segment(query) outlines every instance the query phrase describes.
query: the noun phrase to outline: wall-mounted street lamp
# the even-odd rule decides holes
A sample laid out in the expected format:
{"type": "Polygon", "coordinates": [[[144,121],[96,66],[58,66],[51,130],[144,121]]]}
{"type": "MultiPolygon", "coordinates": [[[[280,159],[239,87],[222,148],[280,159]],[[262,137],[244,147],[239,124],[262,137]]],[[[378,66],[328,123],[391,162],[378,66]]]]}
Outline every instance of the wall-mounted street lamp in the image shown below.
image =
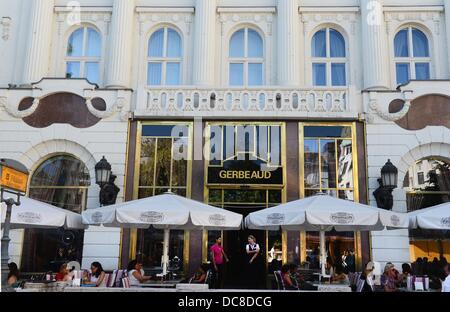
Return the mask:
{"type": "Polygon", "coordinates": [[[112,205],[116,203],[118,193],[120,192],[120,188],[117,187],[114,182],[117,177],[112,173],[111,167],[110,163],[106,159],[104,155],[103,158],[96,164],[95,169],[96,182],[101,188],[99,196],[100,205],[105,206],[112,205]]]}
{"type": "Polygon", "coordinates": [[[3,235],[1,241],[1,268],[2,288],[2,292],[14,291],[7,283],[9,270],[8,264],[9,262],[9,246],[10,240],[9,236],[12,207],[20,205],[20,197],[26,194],[29,173],[26,167],[22,164],[14,160],[8,159],[0,159],[0,203],[6,203],[6,213],[3,228],[3,235]]]}
{"type": "Polygon", "coordinates": [[[391,162],[389,158],[388,160],[381,170],[381,178],[378,179],[379,186],[373,193],[377,203],[377,207],[388,210],[392,210],[393,206],[393,198],[392,193],[395,188],[397,188],[398,170],[391,162]]]}

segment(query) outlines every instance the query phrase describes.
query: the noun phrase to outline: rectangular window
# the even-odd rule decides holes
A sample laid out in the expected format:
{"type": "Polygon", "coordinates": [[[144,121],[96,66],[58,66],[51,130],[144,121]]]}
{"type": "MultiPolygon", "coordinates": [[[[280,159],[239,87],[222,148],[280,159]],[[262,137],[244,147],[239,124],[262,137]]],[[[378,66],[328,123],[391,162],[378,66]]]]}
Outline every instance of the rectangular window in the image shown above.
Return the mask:
{"type": "Polygon", "coordinates": [[[244,73],[244,68],[242,63],[232,63],[230,64],[229,75],[229,82],[230,86],[243,86],[244,82],[244,77],[243,79],[244,73]]]}
{"type": "MultiPolygon", "coordinates": [[[[354,126],[350,125],[316,125],[312,124],[300,124],[300,152],[304,154],[300,157],[301,193],[302,198],[313,196],[320,192],[343,199],[352,201],[357,200],[354,166],[355,144],[353,137],[354,126]]],[[[355,237],[353,232],[338,232],[334,230],[326,232],[327,254],[334,262],[340,260],[345,250],[356,251],[355,237]]],[[[309,269],[320,269],[319,232],[307,231],[305,236],[301,233],[306,245],[301,256],[303,262],[307,260],[309,269]]],[[[355,262],[352,261],[351,267],[347,267],[350,272],[355,272],[355,262]]]]}
{"type": "Polygon", "coordinates": [[[88,80],[92,83],[98,83],[99,81],[99,73],[100,75],[99,63],[97,62],[87,62],[85,65],[85,75],[88,80]]]}
{"type": "Polygon", "coordinates": [[[303,136],[302,140],[303,160],[302,168],[303,172],[303,184],[305,195],[313,195],[318,192],[325,192],[335,196],[344,197],[353,200],[354,182],[353,160],[354,152],[354,143],[352,139],[352,127],[343,125],[329,126],[301,125],[303,136]]]}
{"type": "Polygon", "coordinates": [[[260,63],[249,63],[248,66],[248,85],[251,86],[259,86],[263,84],[263,65],[260,63]]]}
{"type": "Polygon", "coordinates": [[[162,64],[160,63],[155,63],[153,62],[148,64],[148,76],[147,74],[148,80],[148,85],[161,85],[162,81],[162,64]]]}
{"type": "Polygon", "coordinates": [[[331,71],[332,77],[332,86],[346,86],[346,68],[345,63],[334,63],[331,65],[332,73],[331,71]]]}
{"type": "Polygon", "coordinates": [[[419,172],[417,175],[418,179],[418,184],[421,185],[425,183],[424,174],[423,172],[419,172]]]}
{"type": "Polygon", "coordinates": [[[167,63],[166,68],[166,85],[179,85],[180,83],[180,63],[175,63],[171,62],[173,63],[167,63]]]}
{"type": "Polygon", "coordinates": [[[66,73],[66,78],[80,78],[81,76],[81,66],[80,62],[67,62],[66,73]]]}
{"type": "Polygon", "coordinates": [[[410,68],[409,63],[397,63],[396,66],[396,70],[397,84],[403,84],[407,83],[410,79],[410,68]]]}
{"type": "Polygon", "coordinates": [[[430,78],[430,64],[428,63],[416,63],[415,65],[416,75],[416,79],[419,80],[429,80],[430,78]]]}
{"type": "Polygon", "coordinates": [[[313,82],[314,86],[326,86],[326,64],[324,63],[313,63],[313,82]]]}
{"type": "MultiPolygon", "coordinates": [[[[190,140],[192,128],[190,123],[156,124],[140,124],[141,137],[137,140],[142,144],[138,147],[139,155],[138,167],[139,184],[134,194],[136,198],[144,198],[163,194],[169,190],[181,196],[188,196],[189,181],[190,177],[189,156],[191,152],[190,140]]],[[[160,270],[162,258],[162,247],[164,230],[151,228],[146,230],[139,229],[137,233],[136,254],[142,258],[145,269],[150,271],[155,270],[160,270]]],[[[184,251],[186,247],[185,234],[183,230],[170,230],[169,252],[170,270],[179,273],[184,272],[184,262],[185,258],[184,251]]]]}

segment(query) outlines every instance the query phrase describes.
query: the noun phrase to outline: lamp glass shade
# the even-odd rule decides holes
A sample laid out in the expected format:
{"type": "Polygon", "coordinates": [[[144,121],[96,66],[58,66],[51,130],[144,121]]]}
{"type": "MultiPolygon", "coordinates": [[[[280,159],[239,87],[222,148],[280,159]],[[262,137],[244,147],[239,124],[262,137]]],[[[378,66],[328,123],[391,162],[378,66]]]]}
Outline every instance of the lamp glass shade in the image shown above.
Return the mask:
{"type": "Polygon", "coordinates": [[[388,160],[388,161],[383,167],[381,171],[381,175],[383,186],[389,188],[396,188],[397,186],[398,171],[396,167],[388,160]]]}
{"type": "Polygon", "coordinates": [[[111,166],[105,158],[104,156],[95,166],[96,182],[99,185],[103,185],[109,182],[109,181],[111,174],[111,166]]]}

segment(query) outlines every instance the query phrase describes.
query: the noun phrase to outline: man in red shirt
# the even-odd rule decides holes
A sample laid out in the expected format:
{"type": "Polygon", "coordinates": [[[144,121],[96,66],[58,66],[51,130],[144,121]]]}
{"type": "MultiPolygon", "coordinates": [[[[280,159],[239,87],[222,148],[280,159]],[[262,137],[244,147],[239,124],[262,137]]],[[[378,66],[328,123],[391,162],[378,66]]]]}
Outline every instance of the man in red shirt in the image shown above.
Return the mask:
{"type": "Polygon", "coordinates": [[[224,262],[224,258],[226,262],[230,262],[223,248],[222,244],[221,237],[217,237],[216,239],[216,243],[210,248],[212,260],[215,271],[215,281],[214,286],[216,289],[219,288],[223,288],[224,262]]]}

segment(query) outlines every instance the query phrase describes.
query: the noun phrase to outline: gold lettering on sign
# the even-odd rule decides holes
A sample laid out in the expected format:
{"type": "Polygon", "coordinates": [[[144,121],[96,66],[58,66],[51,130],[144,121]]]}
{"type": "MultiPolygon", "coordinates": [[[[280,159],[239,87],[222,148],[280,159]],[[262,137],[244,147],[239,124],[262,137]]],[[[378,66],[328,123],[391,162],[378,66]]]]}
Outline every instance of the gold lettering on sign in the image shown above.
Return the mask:
{"type": "Polygon", "coordinates": [[[272,175],[272,172],[268,171],[231,171],[221,170],[219,173],[219,177],[222,179],[249,179],[266,180],[271,179],[272,175]]]}

